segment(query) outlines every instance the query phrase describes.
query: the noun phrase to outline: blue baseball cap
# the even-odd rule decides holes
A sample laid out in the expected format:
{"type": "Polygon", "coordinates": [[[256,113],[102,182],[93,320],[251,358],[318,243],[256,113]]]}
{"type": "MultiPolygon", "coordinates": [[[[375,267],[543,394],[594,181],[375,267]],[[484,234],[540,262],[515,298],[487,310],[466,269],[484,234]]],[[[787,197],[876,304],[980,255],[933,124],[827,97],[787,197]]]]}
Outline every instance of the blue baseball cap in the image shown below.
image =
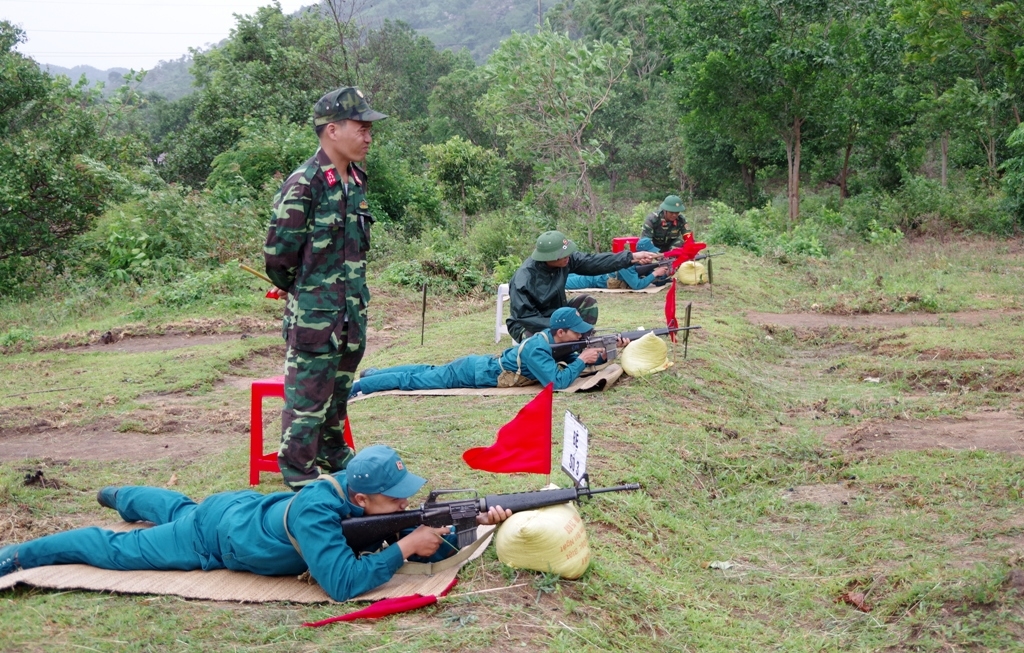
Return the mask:
{"type": "Polygon", "coordinates": [[[550,328],[552,332],[562,329],[566,329],[574,331],[581,334],[585,334],[593,330],[593,326],[582,319],[578,310],[572,307],[563,307],[556,310],[550,317],[550,328]]]}
{"type": "Polygon", "coordinates": [[[635,246],[635,251],[643,251],[655,253],[660,253],[660,251],[653,243],[651,239],[646,237],[639,239],[635,246]]]}
{"type": "Polygon", "coordinates": [[[349,488],[352,492],[367,494],[381,494],[393,498],[407,498],[412,496],[426,483],[426,479],[409,472],[396,452],[389,447],[382,445],[374,445],[359,451],[346,466],[346,472],[349,488]]]}

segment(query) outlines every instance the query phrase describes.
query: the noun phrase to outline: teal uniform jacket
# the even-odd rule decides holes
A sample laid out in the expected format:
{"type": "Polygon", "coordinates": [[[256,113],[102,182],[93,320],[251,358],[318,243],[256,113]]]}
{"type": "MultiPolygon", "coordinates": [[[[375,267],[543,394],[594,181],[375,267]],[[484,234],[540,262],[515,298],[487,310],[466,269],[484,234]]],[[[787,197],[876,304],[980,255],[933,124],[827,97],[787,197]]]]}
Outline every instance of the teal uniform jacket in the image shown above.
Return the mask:
{"type": "MultiPolygon", "coordinates": [[[[334,600],[343,601],[386,583],[405,561],[397,544],[358,557],[348,544],[340,527],[345,518],[363,516],[363,510],[348,501],[345,471],[334,474],[347,496],[340,498],[333,484],[326,481],[313,482],[297,493],[282,492],[265,495],[250,490],[215,494],[198,504],[182,494],[161,488],[119,487],[116,497],[117,510],[125,521],[152,521],[156,527],[119,533],[93,527],[63,532],[13,546],[20,568],[76,563],[117,570],[208,570],[224,568],[270,576],[297,575],[307,571],[334,600]],[[302,550],[301,556],[291,544],[284,527],[284,514],[288,504],[288,529],[302,550]]],[[[443,546],[430,560],[442,559],[455,551],[456,536],[445,538],[454,546],[443,546]]]]}

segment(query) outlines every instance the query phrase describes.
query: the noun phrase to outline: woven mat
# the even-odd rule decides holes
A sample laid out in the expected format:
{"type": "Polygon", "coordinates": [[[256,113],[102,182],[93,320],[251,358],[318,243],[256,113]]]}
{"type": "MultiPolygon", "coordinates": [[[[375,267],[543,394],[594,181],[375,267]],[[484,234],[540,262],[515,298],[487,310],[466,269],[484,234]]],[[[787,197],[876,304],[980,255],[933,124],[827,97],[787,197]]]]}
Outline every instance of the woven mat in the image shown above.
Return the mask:
{"type": "Polygon", "coordinates": [[[592,288],[574,289],[566,289],[566,293],[619,293],[636,294],[640,293],[649,294],[653,294],[658,293],[668,288],[671,284],[666,284],[658,286],[651,285],[641,290],[625,289],[592,288]]]}
{"type": "MultiPolygon", "coordinates": [[[[201,571],[112,571],[79,564],[47,566],[23,570],[0,578],[0,591],[12,588],[19,583],[41,588],[64,590],[78,589],[133,594],[175,595],[191,599],[253,603],[288,601],[298,603],[336,603],[317,584],[289,576],[262,576],[250,573],[227,570],[201,571]]],[[[430,575],[397,574],[385,584],[350,600],[355,601],[372,601],[411,594],[436,595],[445,589],[456,576],[461,565],[430,575]]],[[[146,524],[102,525],[110,530],[123,531],[146,524]]],[[[489,539],[495,527],[479,527],[478,536],[489,539]]],[[[467,561],[479,557],[491,543],[487,542],[479,547],[467,561]]]]}
{"type": "MultiPolygon", "coordinates": [[[[349,399],[349,403],[380,396],[397,395],[430,396],[495,396],[536,395],[540,389],[539,383],[527,386],[510,388],[469,388],[439,389],[408,391],[398,390],[381,391],[349,399]]],[[[622,367],[613,363],[588,376],[581,376],[565,389],[558,392],[579,393],[597,392],[611,388],[623,374],[622,367]]]]}

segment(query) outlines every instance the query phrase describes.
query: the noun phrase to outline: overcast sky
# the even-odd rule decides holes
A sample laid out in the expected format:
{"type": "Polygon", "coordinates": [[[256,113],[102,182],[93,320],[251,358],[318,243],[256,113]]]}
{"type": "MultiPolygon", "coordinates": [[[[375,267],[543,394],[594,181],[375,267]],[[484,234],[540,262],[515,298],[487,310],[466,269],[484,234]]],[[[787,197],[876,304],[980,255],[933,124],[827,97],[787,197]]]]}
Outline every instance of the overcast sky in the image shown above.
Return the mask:
{"type": "MultiPolygon", "coordinates": [[[[0,0],[0,18],[19,26],[26,34],[26,39],[17,50],[43,64],[50,64],[69,68],[78,65],[89,65],[102,70],[117,67],[151,70],[160,60],[174,60],[187,53],[189,47],[201,47],[218,42],[228,36],[236,21],[233,14],[252,15],[258,7],[272,4],[271,0],[106,0],[89,1],[48,0],[0,0]]],[[[279,0],[286,16],[302,7],[314,4],[316,0],[279,0]]]]}

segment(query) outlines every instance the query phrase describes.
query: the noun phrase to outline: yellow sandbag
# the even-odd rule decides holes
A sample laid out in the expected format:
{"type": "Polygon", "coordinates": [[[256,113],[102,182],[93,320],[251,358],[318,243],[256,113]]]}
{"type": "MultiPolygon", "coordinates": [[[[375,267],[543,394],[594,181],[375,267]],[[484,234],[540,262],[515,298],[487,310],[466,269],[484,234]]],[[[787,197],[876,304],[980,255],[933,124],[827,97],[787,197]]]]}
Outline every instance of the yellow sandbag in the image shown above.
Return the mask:
{"type": "Polygon", "coordinates": [[[707,282],[707,275],[705,266],[698,262],[690,260],[682,263],[676,272],[675,277],[680,283],[687,285],[695,285],[702,284],[707,282]]]}
{"type": "Polygon", "coordinates": [[[500,525],[495,536],[496,553],[500,561],[511,567],[553,573],[567,579],[576,579],[583,575],[590,563],[590,552],[588,538],[581,518],[574,504],[569,503],[516,513],[500,525]]]}
{"type": "Polygon", "coordinates": [[[652,333],[648,333],[637,340],[630,342],[620,354],[620,363],[625,373],[631,376],[635,377],[665,370],[673,364],[667,357],[668,347],[664,340],[652,333]]]}

